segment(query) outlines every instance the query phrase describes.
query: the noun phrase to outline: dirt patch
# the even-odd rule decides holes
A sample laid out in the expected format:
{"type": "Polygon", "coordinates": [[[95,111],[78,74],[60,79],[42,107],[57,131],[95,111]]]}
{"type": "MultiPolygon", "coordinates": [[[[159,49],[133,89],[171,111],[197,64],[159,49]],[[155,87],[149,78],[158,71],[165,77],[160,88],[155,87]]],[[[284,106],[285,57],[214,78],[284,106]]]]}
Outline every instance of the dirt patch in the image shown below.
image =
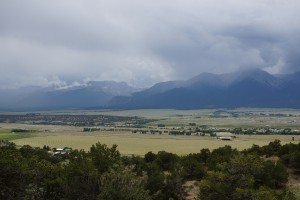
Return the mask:
{"type": "Polygon", "coordinates": [[[297,199],[300,200],[300,171],[298,170],[292,169],[288,169],[289,176],[287,184],[287,186],[291,192],[292,191],[295,194],[297,199]]]}
{"type": "Polygon", "coordinates": [[[196,180],[192,181],[188,181],[183,185],[185,189],[185,191],[187,195],[185,199],[186,200],[193,200],[197,199],[198,195],[200,191],[200,189],[198,185],[198,181],[194,181],[196,180]]]}

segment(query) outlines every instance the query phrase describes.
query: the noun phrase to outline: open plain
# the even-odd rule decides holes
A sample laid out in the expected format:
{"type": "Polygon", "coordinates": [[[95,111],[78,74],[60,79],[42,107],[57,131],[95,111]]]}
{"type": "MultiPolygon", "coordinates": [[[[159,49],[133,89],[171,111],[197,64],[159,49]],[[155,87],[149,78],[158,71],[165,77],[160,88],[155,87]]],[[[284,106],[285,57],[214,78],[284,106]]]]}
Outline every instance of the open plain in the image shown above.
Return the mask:
{"type": "MultiPolygon", "coordinates": [[[[300,135],[286,135],[270,134],[266,135],[248,134],[239,134],[233,141],[223,141],[207,135],[203,136],[189,135],[170,135],[163,132],[166,129],[172,130],[183,129],[188,130],[195,127],[202,126],[221,129],[225,128],[288,128],[294,130],[300,130],[300,111],[292,109],[244,109],[222,110],[209,109],[205,110],[137,110],[115,111],[99,110],[77,111],[63,111],[41,112],[37,114],[66,115],[72,115],[76,116],[89,115],[100,115],[128,117],[136,117],[148,119],[153,119],[143,125],[143,129],[162,130],[162,134],[147,134],[133,133],[133,130],[139,130],[125,123],[114,122],[107,125],[101,125],[107,129],[111,128],[110,132],[104,129],[90,132],[83,131],[84,126],[62,125],[42,125],[32,121],[12,123],[0,123],[0,138],[7,138],[15,143],[19,146],[26,145],[37,147],[41,147],[45,145],[52,147],[71,147],[74,149],[83,149],[88,151],[91,146],[97,142],[109,145],[117,144],[119,149],[122,154],[131,155],[131,154],[142,155],[150,151],[154,152],[163,151],[167,151],[181,155],[198,152],[203,148],[213,149],[227,145],[229,145],[240,150],[249,148],[254,144],[261,146],[278,139],[284,144],[291,142],[297,143],[300,142],[300,135]],[[31,130],[31,133],[8,133],[13,129],[22,129],[31,130]],[[164,128],[159,128],[160,123],[164,125],[164,128]],[[117,130],[116,127],[122,127],[117,130]]],[[[97,125],[91,127],[98,127],[97,125]]]]}

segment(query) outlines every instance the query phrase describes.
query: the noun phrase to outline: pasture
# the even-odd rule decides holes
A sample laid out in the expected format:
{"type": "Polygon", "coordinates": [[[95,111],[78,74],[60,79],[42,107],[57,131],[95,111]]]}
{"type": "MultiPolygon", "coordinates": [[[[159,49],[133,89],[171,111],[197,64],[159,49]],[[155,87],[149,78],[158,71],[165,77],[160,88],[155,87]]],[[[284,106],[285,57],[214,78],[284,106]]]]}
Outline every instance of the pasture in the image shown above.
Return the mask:
{"type": "MultiPolygon", "coordinates": [[[[41,147],[45,145],[52,147],[62,147],[67,146],[76,149],[81,149],[88,150],[95,142],[100,142],[109,146],[113,144],[117,144],[119,149],[122,154],[128,154],[143,155],[149,151],[156,152],[163,150],[181,155],[191,153],[197,153],[203,148],[213,149],[227,145],[229,145],[240,150],[251,147],[254,144],[261,146],[278,139],[284,144],[291,142],[300,143],[300,136],[278,135],[239,135],[234,141],[223,141],[207,136],[176,136],[165,134],[160,135],[142,134],[134,134],[130,131],[105,131],[83,132],[83,127],[70,126],[66,125],[33,125],[32,122],[24,123],[0,123],[0,138],[11,140],[18,145],[30,145],[36,147],[41,147]],[[8,131],[15,128],[34,130],[34,134],[13,134],[8,131]],[[291,140],[294,136],[294,141],[291,140]]],[[[222,128],[239,127],[267,127],[288,128],[300,130],[300,110],[294,109],[245,109],[224,109],[220,110],[216,109],[190,110],[123,110],[118,111],[104,110],[88,110],[39,112],[43,114],[59,115],[63,114],[70,115],[97,115],[120,116],[133,116],[142,117],[148,119],[156,119],[150,122],[144,126],[157,128],[158,124],[163,124],[169,128],[183,127],[190,128],[189,123],[194,123],[198,126],[206,126],[222,128]]]]}
{"type": "Polygon", "coordinates": [[[25,133],[27,134],[21,133],[23,134],[13,133],[12,134],[11,129],[4,129],[0,128],[0,140],[10,140],[8,141],[19,139],[28,138],[35,137],[33,136],[35,135],[31,134],[25,133]]]}
{"type": "MultiPolygon", "coordinates": [[[[133,154],[138,155],[143,155],[148,152],[151,151],[156,153],[163,150],[169,152],[175,153],[179,155],[183,155],[191,153],[198,153],[202,148],[215,149],[227,145],[229,145],[234,148],[241,150],[249,148],[254,144],[261,146],[267,144],[275,139],[280,139],[283,145],[284,144],[292,141],[292,136],[244,136],[244,135],[232,141],[222,141],[211,137],[193,136],[170,136],[164,135],[160,136],[150,135],[137,135],[130,133],[114,133],[108,132],[110,133],[73,134],[43,135],[31,138],[25,138],[14,140],[12,141],[21,146],[26,144],[37,147],[42,147],[43,145],[47,145],[51,147],[71,147],[77,149],[83,149],[88,151],[91,146],[97,142],[109,145],[118,144],[118,149],[122,154],[129,155],[133,154]]],[[[300,136],[295,138],[295,142],[300,142],[300,136]]]]}
{"type": "Polygon", "coordinates": [[[126,155],[143,155],[150,151],[154,152],[163,151],[171,152],[180,155],[199,152],[203,148],[214,149],[222,146],[229,145],[240,150],[250,148],[254,143],[260,146],[268,144],[272,140],[279,139],[283,144],[291,142],[293,136],[295,140],[293,142],[297,143],[300,142],[300,136],[267,135],[240,135],[232,141],[226,141],[218,140],[213,137],[203,136],[173,136],[164,134],[160,135],[142,134],[134,134],[128,131],[105,131],[83,132],[82,127],[45,125],[11,124],[0,124],[2,132],[14,128],[25,128],[31,130],[35,130],[34,134],[15,134],[6,132],[4,135],[10,134],[10,140],[17,144],[18,146],[27,145],[35,147],[42,147],[45,145],[52,147],[71,147],[75,149],[83,149],[88,151],[91,146],[97,142],[109,145],[117,144],[120,152],[126,155]]]}
{"type": "Polygon", "coordinates": [[[147,124],[155,126],[162,123],[168,126],[185,126],[191,123],[195,123],[198,125],[205,125],[219,127],[278,127],[278,128],[282,127],[298,129],[300,130],[300,109],[281,109],[259,108],[239,108],[237,109],[210,109],[188,110],[159,109],[122,110],[74,110],[43,112],[39,113],[59,114],[78,115],[98,115],[121,116],[123,117],[132,116],[142,117],[148,119],[153,119],[158,120],[147,124]]]}

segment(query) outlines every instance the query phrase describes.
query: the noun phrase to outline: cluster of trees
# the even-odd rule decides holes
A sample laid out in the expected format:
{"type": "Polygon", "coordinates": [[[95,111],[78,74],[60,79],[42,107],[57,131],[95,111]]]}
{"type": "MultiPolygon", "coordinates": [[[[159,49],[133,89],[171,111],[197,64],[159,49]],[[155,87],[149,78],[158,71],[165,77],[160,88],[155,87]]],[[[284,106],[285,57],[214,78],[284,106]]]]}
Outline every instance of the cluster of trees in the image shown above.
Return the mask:
{"type": "Polygon", "coordinates": [[[263,147],[255,145],[251,148],[243,151],[239,151],[228,146],[222,147],[214,150],[204,149],[197,153],[181,156],[163,151],[157,153],[149,152],[142,157],[138,156],[122,156],[115,145],[109,147],[104,144],[97,143],[91,147],[89,152],[75,150],[68,155],[52,155],[47,152],[47,148],[34,148],[27,146],[18,149],[13,145],[0,147],[0,199],[48,199],[54,200],[58,199],[121,200],[153,200],[183,199],[187,196],[184,186],[185,181],[196,180],[200,188],[200,192],[196,198],[203,200],[219,200],[265,199],[275,200],[279,199],[294,200],[294,195],[286,189],[286,183],[288,179],[287,167],[295,168],[295,170],[300,170],[300,144],[289,144],[281,145],[280,141],[276,140],[263,147]],[[268,156],[277,156],[279,160],[275,161],[264,158],[268,156]]]}
{"type": "Polygon", "coordinates": [[[20,133],[24,133],[35,132],[33,130],[21,129],[12,129],[11,132],[20,133]]]}
{"type": "Polygon", "coordinates": [[[263,127],[265,128],[235,128],[229,131],[232,133],[237,134],[260,135],[300,135],[300,131],[298,130],[293,130],[289,128],[277,129],[279,128],[267,128],[263,127]]]}
{"type": "Polygon", "coordinates": [[[0,123],[26,123],[31,122],[32,124],[53,125],[62,125],[85,126],[110,125],[121,122],[121,123],[135,125],[143,125],[147,123],[155,121],[154,119],[147,119],[139,117],[133,116],[134,117],[128,116],[122,116],[100,115],[71,115],[67,114],[57,115],[46,114],[32,113],[26,114],[0,114],[0,123]]]}
{"type": "Polygon", "coordinates": [[[83,128],[83,132],[88,132],[99,131],[102,129],[94,127],[92,128],[88,127],[84,127],[86,128],[83,128]]]}
{"type": "MultiPolygon", "coordinates": [[[[163,131],[159,130],[151,130],[153,129],[148,130],[144,130],[134,129],[136,130],[132,130],[132,133],[146,134],[150,133],[151,134],[157,134],[161,135],[163,132],[163,131]]],[[[166,133],[169,131],[164,131],[165,134],[166,133]]]]}

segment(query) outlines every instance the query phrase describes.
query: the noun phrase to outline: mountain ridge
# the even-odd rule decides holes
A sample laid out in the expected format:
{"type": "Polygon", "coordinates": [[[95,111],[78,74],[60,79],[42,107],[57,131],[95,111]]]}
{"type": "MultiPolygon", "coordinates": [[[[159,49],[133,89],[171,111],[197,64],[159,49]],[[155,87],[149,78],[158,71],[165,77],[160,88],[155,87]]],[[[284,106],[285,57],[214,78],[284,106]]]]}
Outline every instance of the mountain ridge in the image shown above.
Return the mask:
{"type": "Polygon", "coordinates": [[[222,74],[202,73],[187,80],[176,80],[157,83],[149,88],[143,89],[132,87],[125,82],[105,81],[92,81],[82,84],[55,86],[45,88],[37,87],[28,87],[12,90],[1,90],[2,96],[0,99],[0,110],[11,111],[18,111],[66,109],[94,109],[99,108],[116,109],[134,109],[157,108],[186,109],[219,108],[256,107],[285,108],[300,108],[300,72],[292,74],[274,75],[259,69],[251,69],[230,73],[222,74]]]}
{"type": "Polygon", "coordinates": [[[74,85],[52,86],[43,88],[39,87],[24,87],[16,89],[6,90],[0,91],[5,98],[0,98],[0,110],[10,111],[37,110],[69,109],[80,109],[92,107],[103,107],[114,97],[120,95],[126,96],[131,94],[131,93],[139,91],[141,89],[132,87],[123,82],[107,81],[92,81],[87,83],[79,85],[74,85]]]}
{"type": "MultiPolygon", "coordinates": [[[[186,109],[213,108],[217,108],[226,107],[230,108],[241,107],[279,107],[300,108],[300,81],[296,77],[300,77],[300,73],[291,74],[278,77],[260,69],[250,69],[252,70],[247,70],[224,74],[216,75],[218,74],[203,73],[185,81],[174,81],[162,83],[159,83],[150,88],[137,93],[133,93],[132,96],[126,99],[126,103],[119,104],[121,107],[129,109],[150,108],[163,108],[186,109]]],[[[112,102],[111,107],[118,106],[118,104],[113,104],[112,102]]]]}

